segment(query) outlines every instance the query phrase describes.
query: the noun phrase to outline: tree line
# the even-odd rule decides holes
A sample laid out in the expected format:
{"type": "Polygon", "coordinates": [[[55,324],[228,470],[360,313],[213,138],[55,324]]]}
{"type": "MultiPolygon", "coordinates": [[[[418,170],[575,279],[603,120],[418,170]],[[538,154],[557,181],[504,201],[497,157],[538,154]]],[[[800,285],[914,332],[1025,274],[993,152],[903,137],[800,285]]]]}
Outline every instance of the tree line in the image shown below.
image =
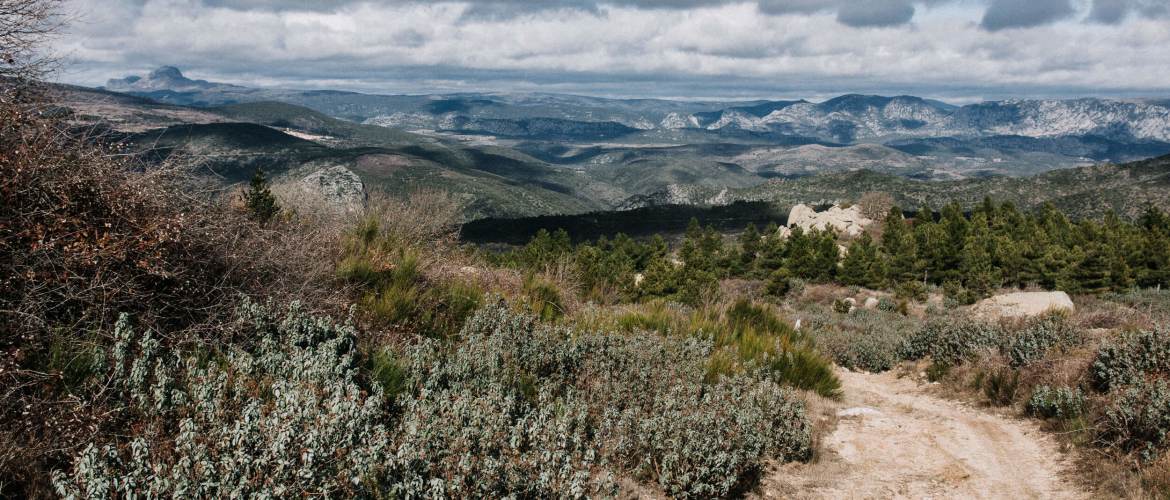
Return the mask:
{"type": "Polygon", "coordinates": [[[659,297],[692,304],[718,289],[719,279],[767,280],[765,293],[783,297],[792,280],[894,290],[899,297],[924,301],[930,285],[940,286],[948,297],[965,304],[990,296],[998,287],[1024,287],[1031,284],[1072,294],[1096,294],[1126,291],[1133,287],[1162,287],[1170,280],[1170,217],[1157,206],[1150,206],[1135,225],[1122,220],[1110,209],[1101,222],[1087,219],[1074,223],[1049,202],[1030,212],[1021,212],[1010,199],[997,206],[989,197],[969,212],[956,200],[937,211],[925,204],[913,219],[906,219],[900,206],[891,206],[884,219],[848,241],[831,228],[806,230],[796,227],[784,238],[774,222],[761,231],[752,223],[732,241],[710,226],[704,229],[692,218],[680,247],[674,252],[659,234],[646,244],[621,234],[573,246],[565,230],[541,231],[525,246],[515,251],[490,257],[498,263],[529,270],[569,260],[589,297],[616,296],[625,301],[659,297]]]}

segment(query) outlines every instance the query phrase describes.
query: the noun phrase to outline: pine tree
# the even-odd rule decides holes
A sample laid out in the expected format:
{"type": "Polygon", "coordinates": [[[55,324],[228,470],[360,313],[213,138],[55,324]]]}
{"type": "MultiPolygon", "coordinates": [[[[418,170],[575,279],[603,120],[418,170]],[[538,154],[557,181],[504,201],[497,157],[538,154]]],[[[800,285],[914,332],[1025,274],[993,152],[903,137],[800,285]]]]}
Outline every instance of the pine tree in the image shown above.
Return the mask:
{"type": "Polygon", "coordinates": [[[765,275],[782,267],[784,262],[785,243],[781,238],[778,228],[774,222],[769,224],[765,232],[759,257],[757,260],[756,265],[760,272],[765,275]]]}
{"type": "Polygon", "coordinates": [[[965,276],[965,282],[971,301],[989,297],[999,285],[998,277],[992,263],[992,257],[988,250],[989,242],[992,236],[987,225],[987,219],[984,213],[978,213],[972,218],[971,226],[963,252],[963,272],[965,276]]]}
{"type": "Polygon", "coordinates": [[[886,219],[886,225],[882,235],[882,249],[887,256],[886,265],[886,274],[892,287],[896,287],[898,283],[917,280],[918,261],[917,254],[917,243],[914,236],[906,225],[901,209],[896,205],[890,209],[886,219]]]}
{"type": "Polygon", "coordinates": [[[742,253],[740,255],[740,259],[744,268],[750,271],[760,250],[762,241],[760,236],[754,223],[749,223],[744,231],[739,237],[739,243],[742,249],[742,253]]]}
{"type": "Polygon", "coordinates": [[[1108,291],[1111,286],[1108,264],[1099,245],[1091,244],[1086,248],[1074,247],[1073,255],[1077,256],[1075,263],[1068,272],[1065,291],[1071,294],[1090,294],[1097,295],[1108,291]]]}
{"type": "Polygon", "coordinates": [[[1110,284],[1111,290],[1115,293],[1125,293],[1135,284],[1129,267],[1124,259],[1118,258],[1114,262],[1110,272],[1110,284]]]}
{"type": "MultiPolygon", "coordinates": [[[[814,251],[814,242],[812,238],[804,233],[803,228],[794,226],[788,240],[788,258],[786,266],[791,276],[807,280],[811,280],[817,277],[819,273],[817,269],[814,251]]],[[[810,234],[815,236],[815,229],[810,234]]]]}
{"type": "Polygon", "coordinates": [[[262,169],[258,167],[251,179],[249,189],[240,193],[245,205],[256,219],[264,224],[277,214],[281,209],[277,202],[276,198],[271,192],[267,181],[262,169]]]}
{"type": "Polygon", "coordinates": [[[844,285],[868,286],[870,282],[870,272],[876,258],[875,250],[872,241],[872,237],[868,232],[864,232],[850,244],[837,280],[844,285]]]}
{"type": "Polygon", "coordinates": [[[840,259],[840,248],[837,243],[836,238],[836,233],[831,229],[827,229],[819,234],[815,241],[814,261],[813,264],[815,272],[813,280],[823,283],[832,280],[837,273],[840,259]]]}

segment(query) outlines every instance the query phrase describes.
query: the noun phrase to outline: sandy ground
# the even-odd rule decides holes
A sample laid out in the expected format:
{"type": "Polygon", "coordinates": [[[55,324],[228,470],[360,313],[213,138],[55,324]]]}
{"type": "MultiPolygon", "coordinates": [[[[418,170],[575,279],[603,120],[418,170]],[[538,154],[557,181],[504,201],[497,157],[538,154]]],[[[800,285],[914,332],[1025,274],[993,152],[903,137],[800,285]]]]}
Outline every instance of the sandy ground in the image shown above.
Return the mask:
{"type": "Polygon", "coordinates": [[[1054,441],[1038,429],[1036,423],[995,414],[993,410],[932,396],[931,387],[908,378],[898,379],[893,372],[878,374],[840,372],[846,396],[843,402],[826,408],[811,418],[839,418],[836,430],[824,438],[819,460],[810,464],[784,464],[768,475],[751,498],[854,499],[1075,499],[1088,497],[1070,483],[1066,474],[1073,466],[1054,441]],[[835,412],[851,409],[859,415],[837,417],[835,412]]]}

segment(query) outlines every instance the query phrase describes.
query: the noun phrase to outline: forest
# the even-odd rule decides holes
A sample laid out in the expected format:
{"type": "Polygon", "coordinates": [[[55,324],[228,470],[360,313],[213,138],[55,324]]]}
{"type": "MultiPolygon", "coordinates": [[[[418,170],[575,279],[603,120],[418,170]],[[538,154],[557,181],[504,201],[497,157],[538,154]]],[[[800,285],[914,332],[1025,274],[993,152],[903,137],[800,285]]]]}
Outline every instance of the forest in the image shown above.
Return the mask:
{"type": "Polygon", "coordinates": [[[583,279],[582,286],[592,297],[634,301],[659,297],[695,305],[704,294],[716,293],[720,279],[766,280],[765,294],[782,298],[795,280],[812,284],[826,283],[893,290],[899,299],[925,301],[929,288],[938,286],[951,304],[966,305],[987,297],[1002,287],[1022,289],[1030,285],[1077,294],[1123,293],[1133,287],[1162,288],[1170,275],[1170,217],[1151,204],[1136,224],[1126,223],[1110,210],[1101,222],[1089,219],[1073,222],[1050,204],[1044,204],[1033,213],[1021,213],[1009,199],[998,206],[989,197],[968,212],[957,200],[936,212],[929,205],[921,207],[915,218],[907,220],[899,206],[891,206],[882,222],[848,241],[834,231],[793,227],[789,237],[782,237],[775,222],[760,231],[753,222],[732,238],[692,219],[676,255],[658,234],[646,244],[620,234],[572,246],[568,232],[542,230],[520,249],[492,256],[497,263],[531,270],[569,258],[583,279]]]}

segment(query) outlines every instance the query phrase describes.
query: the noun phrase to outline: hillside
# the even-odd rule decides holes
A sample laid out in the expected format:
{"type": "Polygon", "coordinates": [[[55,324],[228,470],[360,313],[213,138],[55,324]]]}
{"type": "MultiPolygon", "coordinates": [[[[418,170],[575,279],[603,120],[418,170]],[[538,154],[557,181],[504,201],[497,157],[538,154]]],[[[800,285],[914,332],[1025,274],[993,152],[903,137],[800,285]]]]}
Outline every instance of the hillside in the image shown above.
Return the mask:
{"type": "Polygon", "coordinates": [[[1149,204],[1170,205],[1170,155],[1151,159],[1121,164],[1102,164],[1089,167],[1056,170],[1024,178],[992,178],[937,182],[919,182],[897,176],[864,170],[843,173],[821,174],[792,179],[772,179],[751,188],[717,188],[700,185],[674,185],[646,196],[632,198],[623,203],[622,208],[686,204],[724,204],[736,201],[764,201],[791,204],[801,203],[812,204],[855,202],[867,193],[880,192],[891,194],[897,203],[912,211],[925,203],[938,207],[957,199],[967,207],[979,204],[987,194],[998,202],[1010,199],[1022,209],[1031,209],[1049,200],[1072,219],[1100,218],[1110,207],[1126,220],[1136,220],[1149,204]]]}
{"type": "Polygon", "coordinates": [[[547,164],[523,154],[500,148],[477,148],[382,127],[346,122],[300,106],[275,102],[261,102],[214,107],[177,106],[150,99],[100,90],[67,87],[62,104],[72,109],[78,126],[105,127],[160,159],[178,151],[193,158],[210,177],[226,185],[246,181],[259,166],[271,173],[273,182],[298,182],[328,170],[337,174],[337,166],[360,177],[363,191],[405,196],[422,188],[444,190],[463,201],[462,216],[465,221],[482,217],[521,217],[560,213],[580,213],[605,207],[602,203],[624,198],[630,194],[605,187],[568,169],[547,164]]]}

